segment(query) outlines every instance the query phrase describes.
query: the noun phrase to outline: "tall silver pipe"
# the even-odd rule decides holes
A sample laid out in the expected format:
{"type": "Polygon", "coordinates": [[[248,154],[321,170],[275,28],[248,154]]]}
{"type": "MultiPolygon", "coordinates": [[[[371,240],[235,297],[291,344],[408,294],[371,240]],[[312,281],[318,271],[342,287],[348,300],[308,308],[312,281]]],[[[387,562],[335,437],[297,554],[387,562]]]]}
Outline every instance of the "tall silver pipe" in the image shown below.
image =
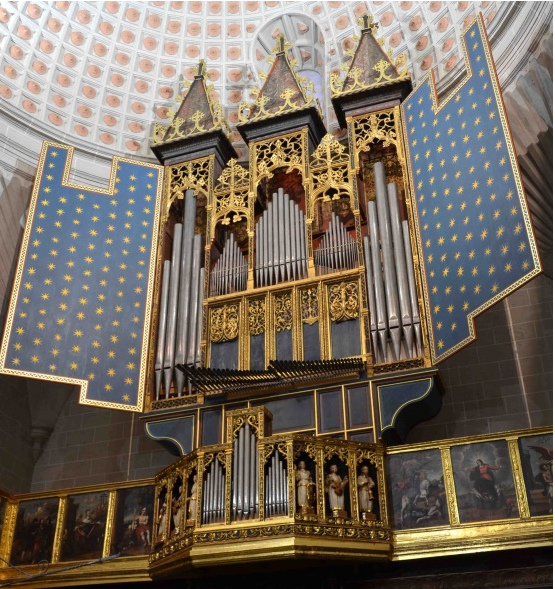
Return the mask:
{"type": "Polygon", "coordinates": [[[202,267],[199,274],[198,297],[197,307],[198,311],[196,323],[195,350],[195,354],[194,361],[195,365],[199,365],[201,358],[201,342],[202,334],[203,312],[204,288],[204,279],[205,271],[202,267]]]}
{"type": "Polygon", "coordinates": [[[299,213],[301,229],[301,249],[302,257],[301,278],[305,278],[307,274],[307,262],[308,254],[307,256],[306,229],[305,213],[299,208],[300,215],[299,213]]]}
{"type": "Polygon", "coordinates": [[[243,454],[244,470],[244,483],[242,488],[243,498],[243,514],[242,519],[248,519],[249,505],[249,497],[251,477],[250,476],[250,468],[251,464],[250,457],[250,452],[251,448],[250,441],[250,437],[252,433],[248,425],[244,425],[245,433],[243,440],[244,446],[243,454]]]}
{"type": "Polygon", "coordinates": [[[220,468],[220,484],[219,507],[219,515],[220,521],[223,521],[225,517],[225,472],[222,466],[220,468]]]}
{"type": "Polygon", "coordinates": [[[278,466],[275,459],[275,453],[272,457],[272,472],[271,493],[272,515],[276,515],[277,499],[277,470],[278,466]]]}
{"type": "Polygon", "coordinates": [[[288,515],[289,509],[289,504],[288,483],[288,479],[287,466],[286,461],[283,461],[283,495],[285,499],[284,504],[284,515],[288,515]]]}
{"type": "Polygon", "coordinates": [[[245,427],[242,426],[239,431],[238,438],[238,469],[236,493],[237,495],[237,519],[242,519],[243,507],[243,503],[244,473],[244,449],[245,427]]]}
{"type": "Polygon", "coordinates": [[[382,162],[378,162],[374,164],[374,170],[376,190],[376,199],[378,214],[380,237],[386,293],[386,303],[388,318],[388,324],[393,344],[394,359],[398,361],[400,357],[401,339],[400,323],[399,314],[400,316],[397,283],[395,272],[393,250],[391,236],[391,228],[389,216],[389,209],[387,201],[387,190],[385,176],[385,169],[382,162]]]}
{"type": "Polygon", "coordinates": [[[265,488],[264,505],[264,516],[267,517],[269,516],[269,501],[268,488],[269,490],[268,484],[269,476],[267,472],[265,475],[265,483],[264,490],[265,488]]]}
{"type": "Polygon", "coordinates": [[[201,264],[201,256],[202,236],[196,233],[193,240],[193,262],[191,276],[191,285],[189,323],[189,338],[187,350],[187,364],[194,364],[195,360],[196,344],[196,327],[199,313],[198,302],[199,280],[201,264]]]}
{"type": "Polygon", "coordinates": [[[374,286],[374,275],[372,261],[370,251],[370,247],[369,238],[365,236],[363,240],[366,269],[366,278],[370,318],[370,324],[371,338],[373,347],[374,363],[381,363],[382,360],[379,353],[376,317],[376,304],[374,286]]]}
{"type": "Polygon", "coordinates": [[[214,521],[220,521],[220,506],[221,484],[221,465],[217,457],[214,462],[215,464],[215,488],[214,515],[214,521]]]}
{"type": "Polygon", "coordinates": [[[167,321],[164,360],[164,375],[165,395],[168,399],[172,380],[175,363],[175,347],[177,320],[177,311],[179,288],[181,245],[182,233],[182,224],[175,224],[174,230],[171,269],[170,288],[167,321]]]}
{"type": "Polygon", "coordinates": [[[162,380],[162,373],[164,358],[164,354],[166,327],[168,304],[168,298],[170,279],[171,264],[169,260],[164,261],[162,286],[160,300],[160,310],[157,348],[155,366],[155,374],[156,400],[159,400],[162,380]]]}
{"type": "Polygon", "coordinates": [[[290,231],[291,253],[291,264],[292,276],[293,280],[297,280],[297,269],[296,265],[297,259],[296,229],[295,222],[295,204],[292,198],[289,202],[289,223],[290,231]]]}
{"type": "Polygon", "coordinates": [[[251,430],[250,443],[251,447],[250,450],[250,473],[249,496],[249,518],[251,519],[256,516],[258,502],[256,500],[257,491],[258,487],[257,482],[258,479],[257,474],[257,470],[258,458],[256,450],[256,439],[255,435],[251,430]]]}
{"type": "Polygon", "coordinates": [[[387,347],[388,333],[386,317],[386,308],[382,269],[378,232],[378,228],[376,204],[374,201],[369,201],[367,205],[368,217],[368,222],[370,238],[373,276],[373,280],[375,292],[376,308],[376,318],[378,333],[381,345],[382,354],[384,361],[387,361],[387,347]]]}
{"type": "Polygon", "coordinates": [[[423,353],[421,327],[418,302],[414,272],[414,268],[410,240],[408,221],[403,221],[402,226],[404,247],[409,287],[412,320],[415,332],[415,336],[417,352],[418,357],[422,357],[423,353]]]}
{"type": "Polygon", "coordinates": [[[232,465],[233,463],[232,486],[232,518],[235,520],[237,517],[237,505],[238,495],[237,491],[238,487],[239,455],[238,449],[239,447],[239,441],[237,436],[233,443],[233,458],[232,465]]]}
{"type": "Polygon", "coordinates": [[[203,523],[208,523],[209,501],[210,488],[211,474],[210,470],[207,474],[205,484],[203,490],[203,508],[202,519],[203,523]]]}
{"type": "Polygon", "coordinates": [[[291,280],[291,236],[290,213],[289,215],[290,207],[290,201],[287,194],[283,198],[283,226],[282,230],[284,234],[285,263],[285,277],[281,279],[291,280]]]}
{"type": "Polygon", "coordinates": [[[265,284],[270,285],[273,281],[273,270],[272,263],[273,259],[274,241],[273,212],[275,204],[272,200],[269,204],[268,202],[267,210],[265,214],[266,218],[266,227],[268,236],[267,259],[267,275],[265,284]]]}
{"type": "Polygon", "coordinates": [[[283,467],[282,463],[280,459],[279,453],[276,449],[276,460],[278,467],[278,479],[277,483],[278,491],[278,514],[281,515],[283,514],[283,505],[284,501],[283,490],[283,467]]]}
{"type": "Polygon", "coordinates": [[[285,225],[284,202],[284,192],[282,188],[278,188],[278,217],[277,221],[278,225],[279,245],[279,269],[280,267],[278,282],[281,278],[281,282],[285,280],[285,225]]]}
{"type": "Polygon", "coordinates": [[[270,259],[270,271],[273,272],[273,283],[279,283],[279,209],[279,205],[277,193],[274,193],[273,197],[275,201],[273,210],[273,214],[270,220],[273,227],[272,231],[273,237],[273,245],[272,256],[270,259]]]}
{"type": "Polygon", "coordinates": [[[387,187],[394,251],[395,266],[397,278],[399,297],[400,316],[408,352],[408,358],[413,357],[413,331],[410,304],[410,298],[407,273],[406,261],[402,233],[397,184],[393,183],[389,183],[387,187]]]}
{"type": "Polygon", "coordinates": [[[295,232],[296,236],[295,239],[297,250],[297,278],[302,278],[302,263],[303,257],[302,252],[301,229],[302,229],[301,222],[301,218],[300,213],[302,212],[298,204],[295,202],[295,232]]]}
{"type": "MultiPolygon", "coordinates": [[[[191,285],[191,264],[193,252],[192,244],[193,240],[196,221],[196,208],[197,202],[192,189],[185,192],[185,198],[184,221],[182,239],[179,290],[176,349],[175,364],[183,364],[186,362],[187,350],[187,343],[189,336],[189,304],[191,285]]],[[[185,374],[179,370],[175,370],[175,380],[178,396],[182,395],[185,383],[185,374]]]]}
{"type": "Polygon", "coordinates": [[[267,516],[272,518],[273,513],[272,490],[273,486],[273,456],[268,467],[268,483],[266,489],[266,496],[268,505],[267,516]]]}

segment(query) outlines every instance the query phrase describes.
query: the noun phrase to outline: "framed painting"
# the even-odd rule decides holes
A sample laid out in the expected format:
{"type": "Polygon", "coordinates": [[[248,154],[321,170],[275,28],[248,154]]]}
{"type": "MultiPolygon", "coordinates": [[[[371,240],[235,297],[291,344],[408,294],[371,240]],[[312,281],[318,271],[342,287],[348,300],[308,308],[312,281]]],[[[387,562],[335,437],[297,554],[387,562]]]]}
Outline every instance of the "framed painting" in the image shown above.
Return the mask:
{"type": "Polygon", "coordinates": [[[549,515],[553,513],[553,433],[522,437],[518,440],[523,473],[530,512],[531,516],[549,515]]]}
{"type": "Polygon", "coordinates": [[[445,496],[444,477],[441,456],[439,449],[428,449],[419,451],[394,454],[387,457],[387,485],[395,529],[411,529],[445,525],[449,525],[449,519],[445,496]]]}
{"type": "Polygon", "coordinates": [[[51,498],[23,501],[19,503],[10,559],[11,565],[24,565],[37,564],[42,561],[51,562],[53,544],[59,505],[59,498],[51,498]]]}
{"type": "Polygon", "coordinates": [[[61,561],[78,560],[90,560],[102,557],[108,507],[108,499],[109,495],[107,491],[68,496],[66,517],[62,539],[61,561]]]}
{"type": "Polygon", "coordinates": [[[495,440],[451,447],[451,455],[460,523],[500,520],[519,517],[512,467],[510,462],[508,446],[506,440],[495,440]]]}
{"type": "Polygon", "coordinates": [[[118,490],[117,498],[113,540],[111,547],[111,554],[120,554],[124,556],[136,556],[148,554],[151,547],[155,489],[154,485],[149,485],[118,490]]]}

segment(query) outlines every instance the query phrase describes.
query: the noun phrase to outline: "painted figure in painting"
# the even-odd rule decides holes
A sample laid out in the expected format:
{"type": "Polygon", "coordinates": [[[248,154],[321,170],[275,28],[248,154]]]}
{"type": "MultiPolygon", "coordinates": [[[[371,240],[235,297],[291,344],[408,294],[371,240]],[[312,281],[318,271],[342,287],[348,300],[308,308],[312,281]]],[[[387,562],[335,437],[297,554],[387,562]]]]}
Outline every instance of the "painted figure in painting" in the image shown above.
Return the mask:
{"type": "Polygon", "coordinates": [[[357,479],[359,509],[363,512],[370,513],[373,511],[374,489],[376,485],[372,478],[370,477],[368,466],[364,465],[361,469],[360,473],[357,479]]]}
{"type": "Polygon", "coordinates": [[[536,475],[534,480],[543,488],[542,493],[543,496],[548,498],[549,504],[549,514],[553,514],[553,474],[552,470],[553,464],[553,453],[552,449],[541,446],[533,445],[528,447],[541,455],[540,458],[543,462],[539,464],[539,468],[540,472],[536,475]]]}
{"type": "Polygon", "coordinates": [[[348,483],[348,477],[346,476],[342,479],[338,473],[338,469],[337,465],[333,464],[330,467],[330,471],[326,478],[325,485],[328,496],[330,508],[333,511],[345,512],[345,503],[344,490],[348,483]]]}
{"type": "Polygon", "coordinates": [[[425,471],[421,471],[419,474],[419,493],[415,497],[414,504],[417,504],[419,500],[423,500],[427,506],[429,505],[428,500],[430,482],[425,471]]]}
{"type": "Polygon", "coordinates": [[[477,459],[475,467],[467,469],[470,473],[469,479],[473,484],[473,492],[478,498],[487,502],[496,502],[499,497],[499,494],[496,488],[495,476],[493,471],[497,470],[501,470],[502,467],[485,464],[482,459],[477,459]]]}
{"type": "Polygon", "coordinates": [[[135,533],[138,541],[140,545],[146,547],[150,545],[150,530],[149,515],[145,506],[137,517],[135,521],[136,528],[135,529],[135,533]]]}

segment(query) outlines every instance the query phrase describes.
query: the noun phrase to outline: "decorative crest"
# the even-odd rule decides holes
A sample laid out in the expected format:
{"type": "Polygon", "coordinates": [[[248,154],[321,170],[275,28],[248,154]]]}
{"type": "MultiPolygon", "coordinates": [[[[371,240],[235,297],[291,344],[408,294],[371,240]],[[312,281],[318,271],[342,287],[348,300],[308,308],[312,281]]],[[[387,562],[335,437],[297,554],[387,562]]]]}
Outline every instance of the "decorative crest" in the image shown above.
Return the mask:
{"type": "Polygon", "coordinates": [[[252,93],[257,96],[253,105],[241,101],[238,111],[239,122],[244,123],[276,116],[314,106],[320,110],[319,104],[313,93],[314,85],[298,74],[294,68],[298,65],[298,60],[290,58],[289,53],[292,43],[288,42],[283,35],[279,34],[276,39],[276,45],[271,52],[276,58],[269,57],[268,61],[272,64],[269,74],[262,72],[258,75],[265,80],[261,90],[255,89],[252,93]]]}
{"type": "Polygon", "coordinates": [[[219,102],[211,100],[209,96],[213,86],[206,84],[206,62],[201,59],[197,67],[197,72],[184,97],[179,96],[175,98],[181,101],[178,111],[168,110],[168,114],[174,118],[168,127],[155,122],[153,138],[154,145],[171,142],[179,139],[183,139],[198,134],[221,129],[225,131],[228,127],[223,115],[222,108],[219,102]]]}
{"type": "Polygon", "coordinates": [[[373,20],[371,15],[366,14],[357,20],[357,24],[362,27],[358,47],[353,51],[346,52],[353,57],[350,63],[341,66],[342,70],[347,72],[345,79],[340,79],[340,74],[332,73],[330,77],[330,82],[333,98],[340,96],[403,81],[409,79],[406,56],[402,54],[393,62],[391,48],[386,54],[382,48],[384,39],[377,40],[375,36],[378,26],[373,20]]]}

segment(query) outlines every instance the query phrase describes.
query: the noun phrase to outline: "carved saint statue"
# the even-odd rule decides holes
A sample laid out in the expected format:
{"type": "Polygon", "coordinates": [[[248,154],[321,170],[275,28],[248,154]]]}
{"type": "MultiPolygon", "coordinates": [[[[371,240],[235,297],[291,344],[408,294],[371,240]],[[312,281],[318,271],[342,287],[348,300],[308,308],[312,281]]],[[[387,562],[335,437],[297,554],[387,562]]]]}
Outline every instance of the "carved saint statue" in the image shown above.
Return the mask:
{"type": "Polygon", "coordinates": [[[335,516],[346,517],[344,490],[349,483],[347,475],[342,480],[338,472],[338,468],[336,464],[331,464],[329,473],[326,478],[325,485],[328,496],[330,508],[335,516]]]}
{"type": "Polygon", "coordinates": [[[376,484],[370,476],[368,466],[364,465],[361,469],[357,480],[358,494],[359,508],[362,513],[371,513],[373,509],[374,491],[376,484]]]}
{"type": "Polygon", "coordinates": [[[295,478],[297,482],[297,501],[300,513],[313,513],[314,493],[314,485],[310,471],[307,470],[305,462],[301,460],[296,469],[295,478]]]}
{"type": "Polygon", "coordinates": [[[196,473],[193,477],[193,483],[191,487],[190,494],[188,501],[189,505],[188,516],[188,521],[189,525],[193,525],[196,519],[197,513],[197,477],[196,473]]]}

